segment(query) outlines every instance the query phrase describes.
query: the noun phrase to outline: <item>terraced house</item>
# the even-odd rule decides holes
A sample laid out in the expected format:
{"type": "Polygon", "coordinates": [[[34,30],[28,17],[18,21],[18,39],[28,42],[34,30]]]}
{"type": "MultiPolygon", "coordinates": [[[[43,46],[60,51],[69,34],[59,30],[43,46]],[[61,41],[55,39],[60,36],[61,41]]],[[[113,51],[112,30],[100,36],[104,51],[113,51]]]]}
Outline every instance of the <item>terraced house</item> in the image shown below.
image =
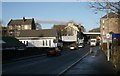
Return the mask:
{"type": "MultiPolygon", "coordinates": [[[[103,45],[103,49],[107,49],[107,35],[109,32],[110,36],[109,42],[112,43],[113,43],[113,34],[118,34],[119,36],[120,32],[120,16],[118,14],[111,12],[109,13],[107,14],[109,15],[106,15],[100,18],[100,31],[103,45]]],[[[120,43],[119,40],[118,43],[120,43]]]]}
{"type": "Polygon", "coordinates": [[[36,25],[35,24],[34,18],[30,19],[26,19],[24,16],[23,19],[17,19],[15,20],[11,19],[8,24],[8,36],[17,36],[20,32],[18,31],[23,30],[35,30],[36,29],[36,25]]]}
{"type": "MultiPolygon", "coordinates": [[[[119,24],[120,20],[120,16],[118,14],[111,12],[108,14],[108,18],[107,19],[107,15],[103,16],[100,20],[100,31],[103,36],[104,36],[108,33],[120,34],[120,25],[119,24]]],[[[103,38],[103,40],[104,40],[104,39],[103,38]]]]}

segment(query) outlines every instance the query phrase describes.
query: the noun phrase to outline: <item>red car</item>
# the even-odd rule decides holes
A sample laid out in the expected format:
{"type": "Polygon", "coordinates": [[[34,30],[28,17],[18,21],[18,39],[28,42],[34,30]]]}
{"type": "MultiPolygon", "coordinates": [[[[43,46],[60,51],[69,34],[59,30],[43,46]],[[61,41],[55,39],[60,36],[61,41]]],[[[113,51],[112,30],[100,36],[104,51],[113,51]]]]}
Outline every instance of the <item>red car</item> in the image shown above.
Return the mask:
{"type": "Polygon", "coordinates": [[[49,50],[47,52],[47,56],[56,56],[61,55],[61,50],[58,48],[49,48],[49,50]]]}

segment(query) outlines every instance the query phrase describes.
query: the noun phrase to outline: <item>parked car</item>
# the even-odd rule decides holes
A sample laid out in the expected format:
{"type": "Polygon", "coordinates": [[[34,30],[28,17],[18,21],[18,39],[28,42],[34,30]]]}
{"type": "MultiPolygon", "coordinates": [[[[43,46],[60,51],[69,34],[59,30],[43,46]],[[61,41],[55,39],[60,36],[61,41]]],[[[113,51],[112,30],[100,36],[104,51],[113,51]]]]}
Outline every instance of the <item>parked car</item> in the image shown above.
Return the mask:
{"type": "Polygon", "coordinates": [[[61,50],[60,49],[56,47],[57,48],[49,48],[49,50],[47,52],[47,56],[56,56],[61,55],[61,50]]]}
{"type": "Polygon", "coordinates": [[[78,48],[81,48],[85,46],[83,45],[85,44],[81,43],[79,45],[78,43],[78,48]]]}

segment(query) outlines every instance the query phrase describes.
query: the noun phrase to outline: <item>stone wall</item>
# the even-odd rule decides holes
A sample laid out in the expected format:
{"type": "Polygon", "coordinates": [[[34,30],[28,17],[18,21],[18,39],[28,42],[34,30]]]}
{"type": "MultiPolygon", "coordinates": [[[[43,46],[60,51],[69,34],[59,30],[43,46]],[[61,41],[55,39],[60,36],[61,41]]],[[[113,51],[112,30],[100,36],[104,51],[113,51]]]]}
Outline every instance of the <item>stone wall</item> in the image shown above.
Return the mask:
{"type": "Polygon", "coordinates": [[[118,18],[108,18],[110,19],[105,18],[101,18],[100,25],[100,31],[103,35],[103,31],[105,35],[107,33],[109,32],[112,32],[118,34],[120,33],[120,19],[118,18]],[[104,26],[104,27],[103,28],[103,26],[104,26]]]}

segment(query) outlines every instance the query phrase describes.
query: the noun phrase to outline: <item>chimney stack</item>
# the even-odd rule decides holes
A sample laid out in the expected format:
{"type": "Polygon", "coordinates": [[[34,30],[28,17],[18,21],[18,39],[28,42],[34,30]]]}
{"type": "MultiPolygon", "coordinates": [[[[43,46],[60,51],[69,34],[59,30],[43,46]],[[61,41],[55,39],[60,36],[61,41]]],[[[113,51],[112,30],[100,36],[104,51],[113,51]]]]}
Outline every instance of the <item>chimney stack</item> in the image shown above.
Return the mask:
{"type": "Polygon", "coordinates": [[[23,19],[24,23],[26,19],[25,18],[24,16],[23,19]]]}

